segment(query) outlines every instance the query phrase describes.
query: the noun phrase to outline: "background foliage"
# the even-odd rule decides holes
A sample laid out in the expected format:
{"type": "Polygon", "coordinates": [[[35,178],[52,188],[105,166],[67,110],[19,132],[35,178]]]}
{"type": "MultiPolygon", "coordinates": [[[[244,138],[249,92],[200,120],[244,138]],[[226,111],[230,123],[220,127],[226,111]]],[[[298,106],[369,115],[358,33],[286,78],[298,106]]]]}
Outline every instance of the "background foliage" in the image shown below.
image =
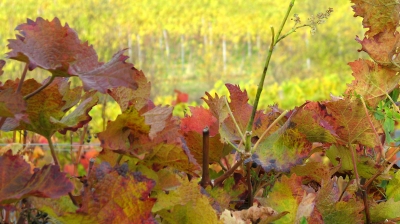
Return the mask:
{"type": "MultiPolygon", "coordinates": [[[[166,1],[153,0],[133,1],[92,0],[84,1],[69,0],[39,1],[26,0],[23,4],[10,0],[2,0],[0,4],[0,20],[4,21],[0,33],[0,53],[7,53],[7,39],[14,37],[15,24],[19,24],[30,18],[40,16],[46,18],[58,17],[62,23],[66,22],[78,32],[82,40],[94,45],[101,61],[108,61],[115,52],[129,46],[129,61],[134,63],[137,68],[146,71],[147,76],[152,83],[152,96],[173,95],[174,88],[190,94],[190,101],[201,102],[200,98],[206,90],[223,90],[221,83],[242,83],[250,91],[255,91],[256,81],[261,73],[269,43],[270,25],[278,26],[287,5],[277,1],[254,0],[249,2],[241,0],[228,1],[224,0],[166,1]]],[[[311,0],[302,0],[297,3],[293,9],[305,23],[308,17],[324,11],[331,6],[335,11],[323,26],[318,27],[318,35],[312,36],[309,31],[291,37],[291,41],[283,42],[278,46],[270,67],[270,74],[265,82],[272,90],[267,93],[273,93],[264,103],[279,103],[283,108],[292,107],[299,102],[292,102],[293,96],[308,95],[308,99],[327,99],[330,92],[341,93],[350,77],[351,70],[344,62],[364,56],[355,50],[360,47],[354,39],[356,34],[362,35],[361,21],[350,13],[350,0],[325,0],[316,2],[311,0]],[[309,91],[303,88],[310,81],[322,83],[309,91]],[[275,92],[277,86],[284,85],[284,89],[275,92]],[[313,78],[302,84],[303,79],[313,78]]],[[[8,59],[6,70],[9,74],[21,74],[23,66],[8,59]]],[[[49,75],[45,70],[35,70],[36,76],[43,80],[49,75]]],[[[290,29],[293,24],[290,20],[286,29],[290,29]]],[[[167,99],[159,98],[164,104],[167,99]]],[[[4,81],[6,77],[0,77],[4,81]]]]}

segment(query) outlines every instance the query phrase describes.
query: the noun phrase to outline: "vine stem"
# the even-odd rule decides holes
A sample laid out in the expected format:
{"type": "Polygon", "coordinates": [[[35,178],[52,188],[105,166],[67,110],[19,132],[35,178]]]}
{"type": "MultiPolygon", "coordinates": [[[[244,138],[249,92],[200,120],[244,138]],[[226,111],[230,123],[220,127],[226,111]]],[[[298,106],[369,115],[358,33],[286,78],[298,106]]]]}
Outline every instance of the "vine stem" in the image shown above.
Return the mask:
{"type": "Polygon", "coordinates": [[[79,146],[75,163],[74,164],[74,174],[77,169],[78,164],[79,164],[82,152],[85,136],[87,132],[88,128],[88,125],[87,124],[84,126],[83,133],[80,137],[79,142],[79,146]]]}
{"type": "Polygon", "coordinates": [[[24,100],[27,100],[41,91],[51,84],[54,81],[55,77],[56,76],[51,76],[50,80],[45,84],[40,87],[33,92],[25,96],[24,95],[24,100]]]}
{"type": "Polygon", "coordinates": [[[209,172],[209,128],[207,127],[203,129],[203,154],[202,169],[203,167],[202,174],[202,179],[200,183],[203,188],[206,188],[211,182],[209,172]]]}
{"type": "Polygon", "coordinates": [[[229,170],[217,178],[211,181],[212,185],[212,186],[216,186],[221,183],[226,179],[241,165],[244,160],[242,157],[241,159],[234,164],[229,170]]]}
{"type": "MultiPolygon", "coordinates": [[[[284,18],[276,36],[275,38],[275,34],[274,29],[272,26],[271,29],[272,34],[271,43],[268,52],[267,59],[266,59],[262,75],[260,81],[258,85],[257,91],[255,99],[253,106],[252,113],[248,124],[246,130],[247,132],[251,132],[259,101],[263,87],[266,75],[274,48],[279,41],[283,39],[281,38],[280,40],[280,36],[284,26],[288,18],[289,14],[291,10],[294,5],[295,0],[292,0],[290,3],[284,18]]],[[[251,134],[250,136],[246,136],[245,146],[245,150],[246,152],[250,152],[251,148],[251,134]]]]}
{"type": "Polygon", "coordinates": [[[28,70],[28,63],[26,63],[22,74],[21,77],[20,81],[16,90],[16,93],[19,93],[20,92],[24,81],[28,70]]]}
{"type": "Polygon", "coordinates": [[[52,141],[51,136],[50,137],[46,137],[48,141],[49,147],[54,161],[55,165],[59,166],[59,162],[57,157],[55,153],[55,149],[52,141]]]}
{"type": "Polygon", "coordinates": [[[275,119],[263,133],[255,144],[253,148],[253,151],[255,151],[263,138],[264,138],[271,128],[285,116],[288,112],[288,110],[285,110],[279,117],[275,119]]]}
{"type": "Polygon", "coordinates": [[[352,160],[353,166],[354,171],[356,180],[357,182],[357,186],[360,190],[360,179],[357,168],[357,164],[355,152],[350,142],[348,144],[349,149],[350,148],[352,160]]]}
{"type": "Polygon", "coordinates": [[[364,97],[360,97],[361,101],[363,105],[363,107],[365,111],[367,119],[371,127],[371,128],[374,132],[375,137],[377,141],[378,143],[379,141],[379,147],[380,149],[376,159],[376,162],[379,163],[384,153],[384,148],[380,140],[379,135],[378,135],[376,130],[370,118],[366,104],[363,98],[364,97]]]}
{"type": "Polygon", "coordinates": [[[234,116],[233,115],[233,114],[227,101],[226,97],[224,97],[224,100],[228,110],[229,114],[231,117],[240,135],[242,140],[243,140],[244,143],[245,139],[245,138],[242,131],[241,130],[234,116]]]}

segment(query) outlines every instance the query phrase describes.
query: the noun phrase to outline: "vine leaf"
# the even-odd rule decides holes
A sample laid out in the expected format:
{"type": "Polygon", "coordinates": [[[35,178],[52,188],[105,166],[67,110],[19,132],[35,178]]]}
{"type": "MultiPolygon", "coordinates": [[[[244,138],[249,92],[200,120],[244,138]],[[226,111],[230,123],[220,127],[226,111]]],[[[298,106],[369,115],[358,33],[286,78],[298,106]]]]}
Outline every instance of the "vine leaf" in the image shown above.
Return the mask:
{"type": "Polygon", "coordinates": [[[30,71],[38,67],[50,71],[53,76],[60,76],[65,77],[74,76],[78,76],[82,79],[84,90],[87,91],[94,89],[102,93],[106,93],[107,89],[123,86],[131,88],[134,88],[134,80],[132,79],[133,69],[133,65],[125,62],[128,57],[123,55],[124,50],[117,52],[110,61],[104,64],[98,61],[98,57],[94,49],[86,43],[82,43],[75,31],[66,24],[63,27],[56,16],[51,22],[39,17],[35,21],[28,19],[27,22],[16,27],[20,34],[16,35],[16,39],[9,40],[8,48],[12,50],[6,55],[9,58],[28,63],[30,71]]]}
{"type": "MultiPolygon", "coordinates": [[[[210,163],[215,162],[219,162],[222,157],[228,155],[233,149],[234,148],[229,145],[225,144],[220,141],[220,136],[219,134],[209,138],[209,157],[210,163]]],[[[184,138],[188,147],[189,148],[191,153],[200,165],[202,163],[203,155],[203,147],[202,143],[203,137],[202,135],[198,133],[193,131],[190,131],[184,134],[184,138]]]]}
{"type": "MultiPolygon", "coordinates": [[[[246,90],[242,91],[238,85],[226,84],[227,89],[229,90],[230,96],[230,100],[229,104],[228,104],[233,116],[236,121],[239,127],[237,128],[232,118],[229,114],[229,110],[226,105],[224,96],[220,97],[216,94],[214,98],[208,93],[206,92],[207,98],[202,98],[208,105],[213,116],[218,119],[219,125],[219,132],[220,132],[222,141],[225,143],[228,141],[233,142],[241,141],[241,137],[238,129],[244,134],[245,131],[252,112],[252,106],[248,102],[249,99],[246,90]]],[[[266,115],[261,111],[257,111],[256,113],[252,130],[253,136],[262,133],[261,127],[265,128],[270,121],[266,115]]]]}
{"type": "Polygon", "coordinates": [[[115,119],[117,120],[108,122],[106,130],[102,132],[98,133],[98,137],[101,143],[101,147],[108,149],[115,150],[122,154],[136,156],[134,157],[144,158],[141,154],[146,152],[139,151],[139,145],[137,141],[135,144],[135,148],[129,139],[141,139],[141,136],[147,136],[150,130],[150,126],[145,124],[145,118],[139,115],[139,113],[136,108],[132,106],[126,110],[115,119]]]}
{"type": "Polygon", "coordinates": [[[157,192],[157,201],[152,210],[153,212],[158,214],[165,220],[169,222],[175,223],[189,223],[195,220],[199,223],[218,223],[218,220],[216,212],[210,204],[209,200],[210,200],[207,196],[201,193],[201,188],[198,184],[198,180],[193,178],[190,182],[184,178],[182,181],[182,185],[175,190],[167,194],[163,191],[157,192]]]}
{"type": "Polygon", "coordinates": [[[296,165],[301,164],[305,158],[309,156],[309,152],[311,151],[312,147],[312,143],[308,141],[305,135],[300,132],[296,126],[296,124],[292,122],[293,114],[292,112],[292,116],[277,130],[271,134],[261,141],[258,147],[252,157],[255,162],[263,167],[265,171],[275,170],[278,171],[289,172],[291,168],[296,165]]]}
{"type": "Polygon", "coordinates": [[[304,134],[308,141],[312,142],[331,143],[336,142],[335,135],[334,131],[330,130],[330,127],[325,120],[324,116],[325,116],[321,108],[321,104],[317,102],[307,102],[304,106],[300,107],[295,114],[292,119],[293,125],[295,125],[302,134],[304,134]]]}
{"type": "Polygon", "coordinates": [[[360,99],[355,99],[345,98],[345,99],[334,101],[330,101],[325,103],[326,108],[327,112],[331,116],[326,116],[326,120],[330,123],[338,137],[347,144],[347,143],[364,145],[370,147],[374,147],[380,144],[376,138],[374,131],[371,127],[370,123],[366,121],[366,117],[369,116],[374,126],[378,130],[380,130],[381,125],[375,118],[368,113],[367,115],[360,99]]]}
{"type": "Polygon", "coordinates": [[[103,163],[94,169],[88,178],[88,184],[82,196],[82,205],[79,209],[76,214],[71,214],[68,220],[75,223],[85,222],[106,223],[156,223],[151,214],[151,210],[156,200],[149,197],[151,190],[155,185],[154,181],[149,179],[137,172],[128,172],[127,164],[125,168],[124,165],[118,167],[112,168],[107,163],[103,163]]]}
{"type": "MultiPolygon", "coordinates": [[[[8,123],[15,123],[14,127],[10,130],[26,130],[35,132],[46,137],[50,137],[58,130],[59,126],[58,125],[54,126],[50,120],[50,116],[54,119],[59,120],[63,117],[65,113],[61,110],[65,104],[65,101],[63,101],[63,97],[60,93],[58,89],[58,83],[54,82],[42,91],[27,100],[27,108],[26,112],[30,121],[31,122],[27,123],[22,120],[20,124],[13,119],[8,118],[5,123],[6,127],[8,123]]],[[[43,86],[34,79],[29,79],[23,82],[21,92],[24,96],[43,86]]],[[[6,87],[11,87],[16,90],[19,80],[13,81],[9,80],[3,85],[6,87]]]]}
{"type": "Polygon", "coordinates": [[[88,92],[82,97],[81,101],[75,110],[74,110],[70,113],[62,118],[62,119],[58,121],[50,117],[50,120],[55,124],[60,124],[58,125],[65,127],[60,130],[59,128],[59,133],[65,134],[68,130],[72,131],[76,131],[80,128],[81,128],[86,124],[92,119],[89,115],[90,110],[97,104],[98,101],[98,97],[94,94],[96,93],[92,91],[93,92],[88,92]]]}
{"type": "Polygon", "coordinates": [[[363,51],[369,54],[372,59],[379,64],[383,66],[387,66],[391,69],[398,71],[400,70],[400,68],[392,63],[394,62],[398,64],[400,63],[400,57],[398,57],[398,47],[400,47],[399,39],[400,35],[397,31],[395,33],[386,31],[376,35],[372,37],[366,37],[361,41],[357,36],[356,40],[363,46],[359,51],[363,51]]]}
{"type": "MultiPolygon", "coordinates": [[[[60,133],[64,133],[68,130],[76,130],[89,122],[91,118],[88,114],[92,107],[97,104],[98,99],[94,92],[86,94],[80,98],[80,94],[74,95],[73,91],[80,91],[80,88],[76,89],[69,89],[69,85],[66,78],[56,78],[49,86],[27,100],[26,99],[27,108],[26,110],[27,118],[31,122],[25,122],[23,119],[20,123],[16,119],[10,118],[6,119],[5,124],[2,128],[2,130],[29,130],[44,136],[48,138],[53,135],[56,131],[60,131],[60,133]],[[82,100],[73,111],[66,116],[66,112],[80,100],[82,100]],[[68,97],[65,97],[60,93],[62,92],[68,97]]],[[[24,82],[21,91],[22,95],[27,95],[43,85],[33,79],[29,79],[24,82]]],[[[13,81],[8,80],[3,87],[16,89],[18,84],[19,80],[13,81]]]]}
{"type": "Polygon", "coordinates": [[[59,167],[54,165],[46,165],[40,169],[35,169],[34,173],[31,172],[31,166],[19,155],[12,156],[11,150],[0,157],[0,204],[9,204],[30,196],[49,198],[57,198],[64,195],[73,190],[73,185],[66,176],[65,173],[60,172],[59,167]]]}
{"type": "Polygon", "coordinates": [[[133,88],[122,87],[113,88],[108,90],[108,94],[113,97],[116,102],[120,105],[121,111],[127,110],[130,106],[134,105],[137,110],[142,109],[146,104],[149,99],[151,87],[150,82],[148,82],[143,72],[139,71],[132,67],[133,73],[132,78],[135,82],[133,88]]]}
{"type": "Polygon", "coordinates": [[[383,202],[378,203],[380,204],[374,203],[371,204],[370,209],[371,221],[376,223],[380,222],[384,222],[389,219],[393,219],[398,218],[398,217],[400,213],[400,201],[397,201],[391,197],[389,197],[387,201],[383,202]]]}
{"type": "Polygon", "coordinates": [[[22,115],[26,110],[26,103],[23,98],[23,96],[19,93],[15,93],[15,90],[11,88],[3,89],[0,93],[0,117],[11,117],[16,118],[17,114],[21,114],[22,115]]]}
{"type": "Polygon", "coordinates": [[[338,180],[335,176],[334,178],[327,180],[322,180],[321,187],[317,193],[316,202],[316,207],[321,214],[325,223],[337,222],[342,223],[363,223],[363,215],[364,204],[361,202],[351,198],[347,201],[339,201],[340,193],[338,186],[338,180]]]}
{"type": "Polygon", "coordinates": [[[194,131],[200,134],[202,134],[205,127],[209,127],[210,136],[215,136],[218,132],[218,125],[217,120],[212,114],[210,111],[202,107],[189,107],[191,112],[191,116],[185,116],[185,117],[181,119],[181,130],[185,133],[186,133],[190,131],[194,131]]]}
{"type": "Polygon", "coordinates": [[[296,216],[296,212],[298,208],[299,203],[302,201],[305,190],[302,188],[301,183],[303,178],[296,175],[297,174],[292,174],[290,177],[282,176],[281,180],[275,183],[270,194],[269,194],[268,198],[262,200],[261,203],[263,206],[267,206],[272,208],[278,212],[291,212],[280,219],[276,223],[294,223],[296,216]]]}
{"type": "Polygon", "coordinates": [[[399,13],[400,9],[400,6],[397,1],[393,0],[370,0],[367,2],[364,0],[352,0],[350,1],[356,5],[352,6],[355,13],[354,16],[358,16],[363,17],[362,23],[364,28],[370,29],[365,34],[372,37],[381,32],[386,31],[392,33],[397,29],[400,18],[399,13]]]}
{"type": "Polygon", "coordinates": [[[399,189],[400,183],[400,173],[398,172],[397,171],[395,175],[394,173],[394,177],[390,180],[388,186],[387,184],[386,195],[389,198],[393,198],[396,202],[400,201],[400,187],[399,189]]]}
{"type": "Polygon", "coordinates": [[[369,106],[375,108],[382,99],[386,98],[386,94],[391,92],[398,84],[400,80],[400,76],[398,75],[396,71],[388,69],[371,61],[367,60],[360,59],[356,61],[349,63],[353,71],[353,75],[355,78],[346,91],[347,95],[352,95],[352,93],[358,94],[362,96],[368,102],[369,106]]]}
{"type": "Polygon", "coordinates": [[[177,118],[172,116],[172,108],[158,106],[142,114],[141,115],[133,105],[119,115],[115,121],[109,122],[105,131],[98,134],[100,140],[103,148],[112,150],[118,153],[139,158],[144,160],[143,162],[150,167],[153,165],[173,167],[181,171],[185,171],[195,175],[201,167],[199,165],[183,141],[183,137],[179,130],[179,124],[177,118]]]}

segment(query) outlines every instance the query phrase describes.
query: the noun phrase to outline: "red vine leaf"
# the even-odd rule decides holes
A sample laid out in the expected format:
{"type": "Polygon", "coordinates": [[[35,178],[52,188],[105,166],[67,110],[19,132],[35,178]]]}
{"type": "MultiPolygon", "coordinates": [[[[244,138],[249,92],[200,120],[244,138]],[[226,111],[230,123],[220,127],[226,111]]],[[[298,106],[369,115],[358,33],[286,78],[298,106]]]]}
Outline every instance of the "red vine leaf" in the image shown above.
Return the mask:
{"type": "Polygon", "coordinates": [[[133,88],[121,87],[114,88],[107,91],[121,107],[121,111],[125,111],[130,106],[134,105],[137,110],[142,109],[146,104],[149,99],[150,95],[150,91],[151,87],[150,82],[148,82],[143,72],[137,70],[133,68],[133,73],[132,78],[135,83],[133,88]]]}
{"type": "Polygon", "coordinates": [[[205,127],[209,127],[210,136],[215,136],[218,132],[218,125],[217,120],[212,114],[210,111],[202,107],[189,107],[191,112],[191,116],[185,116],[187,117],[181,119],[181,130],[185,133],[189,132],[190,131],[194,131],[200,134],[202,134],[205,127]]]}
{"type": "Polygon", "coordinates": [[[364,0],[351,0],[351,2],[355,4],[352,7],[355,13],[354,16],[358,16],[363,17],[362,23],[364,28],[370,29],[365,34],[372,37],[381,32],[385,31],[393,33],[398,26],[400,19],[399,13],[400,9],[400,6],[397,1],[393,0],[371,0],[367,2],[364,0]]]}
{"type": "Polygon", "coordinates": [[[104,64],[98,61],[98,57],[94,49],[86,43],[82,43],[75,31],[66,24],[63,27],[57,17],[50,22],[39,17],[35,21],[28,19],[27,23],[19,25],[16,29],[20,32],[16,39],[9,40],[8,48],[12,50],[8,54],[8,58],[24,62],[29,63],[29,69],[32,70],[37,67],[50,71],[55,76],[78,76],[82,79],[85,92],[86,91],[93,89],[106,94],[107,89],[123,86],[133,88],[135,83],[132,77],[133,71],[133,65],[125,62],[128,57],[123,55],[123,50],[116,53],[108,63],[104,64]]]}
{"type": "Polygon", "coordinates": [[[174,91],[177,95],[176,100],[172,102],[172,105],[176,105],[181,103],[185,103],[188,102],[189,95],[186,93],[184,93],[178,90],[174,90],[174,91]]]}
{"type": "Polygon", "coordinates": [[[36,170],[32,175],[31,170],[31,166],[19,155],[13,156],[9,150],[7,153],[0,157],[0,204],[9,204],[24,198],[31,196],[50,198],[57,198],[64,195],[73,190],[73,185],[66,176],[65,173],[60,172],[59,167],[54,165],[46,165],[39,170],[36,170]]]}
{"type": "Polygon", "coordinates": [[[87,222],[102,223],[156,223],[151,214],[151,210],[156,200],[149,197],[151,190],[155,185],[154,181],[138,173],[125,172],[125,168],[121,167],[112,168],[103,163],[92,171],[88,181],[88,185],[85,189],[83,196],[82,205],[78,211],[81,215],[77,214],[69,222],[78,223],[83,221],[87,222]]]}

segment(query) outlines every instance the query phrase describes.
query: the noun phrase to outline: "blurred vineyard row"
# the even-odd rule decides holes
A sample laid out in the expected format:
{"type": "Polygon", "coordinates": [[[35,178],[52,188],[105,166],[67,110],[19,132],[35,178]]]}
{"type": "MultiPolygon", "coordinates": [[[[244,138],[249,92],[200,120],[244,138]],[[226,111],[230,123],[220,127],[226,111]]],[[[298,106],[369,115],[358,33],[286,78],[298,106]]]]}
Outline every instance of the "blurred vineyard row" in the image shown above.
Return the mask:
{"type": "MultiPolygon", "coordinates": [[[[173,90],[177,89],[190,94],[190,99],[200,103],[199,98],[207,91],[218,88],[219,83],[243,83],[249,86],[257,84],[262,69],[270,39],[270,26],[278,26],[289,1],[255,0],[250,1],[238,0],[196,0],[192,1],[172,0],[168,1],[152,0],[131,1],[125,0],[90,0],[86,1],[68,0],[28,0],[23,3],[12,0],[1,0],[0,5],[0,20],[3,21],[0,31],[0,47],[2,54],[7,52],[7,39],[14,38],[15,33],[15,25],[25,22],[27,17],[33,19],[40,17],[51,20],[56,16],[64,23],[66,22],[77,31],[82,41],[87,41],[94,46],[101,60],[106,61],[117,51],[128,47],[127,53],[136,67],[143,70],[152,84],[153,97],[173,94],[173,90]]],[[[332,7],[334,12],[324,25],[318,26],[317,35],[311,35],[309,28],[305,28],[292,35],[278,46],[271,63],[266,85],[273,86],[287,82],[302,83],[298,80],[312,77],[319,79],[327,75],[336,76],[338,80],[348,79],[351,73],[346,63],[362,56],[357,51],[360,47],[354,40],[356,34],[362,34],[361,23],[352,16],[349,0],[324,0],[316,2],[312,0],[298,0],[295,5],[293,12],[298,13],[303,23],[307,23],[307,18],[332,7]]],[[[0,81],[18,77],[22,71],[22,65],[8,60],[5,73],[0,81]]],[[[37,68],[30,75],[43,80],[49,75],[37,68]]],[[[290,30],[292,21],[288,21],[290,30]]]]}

